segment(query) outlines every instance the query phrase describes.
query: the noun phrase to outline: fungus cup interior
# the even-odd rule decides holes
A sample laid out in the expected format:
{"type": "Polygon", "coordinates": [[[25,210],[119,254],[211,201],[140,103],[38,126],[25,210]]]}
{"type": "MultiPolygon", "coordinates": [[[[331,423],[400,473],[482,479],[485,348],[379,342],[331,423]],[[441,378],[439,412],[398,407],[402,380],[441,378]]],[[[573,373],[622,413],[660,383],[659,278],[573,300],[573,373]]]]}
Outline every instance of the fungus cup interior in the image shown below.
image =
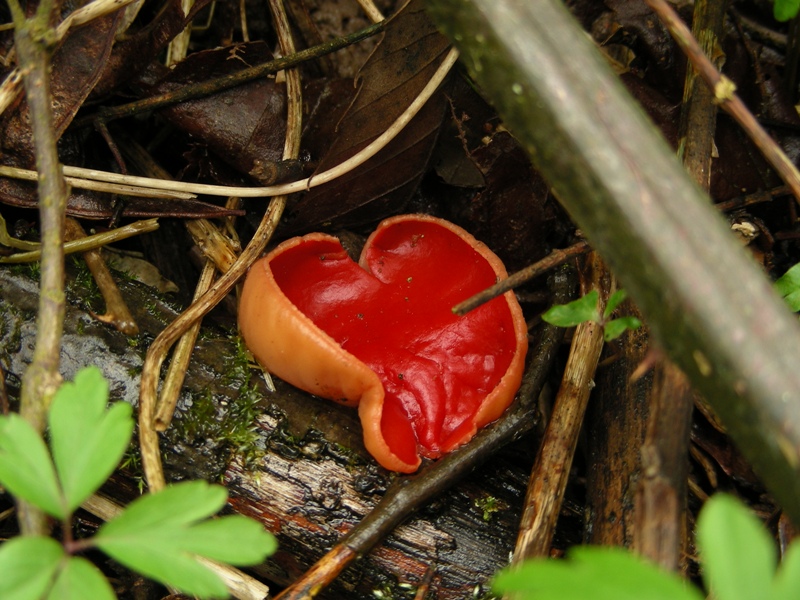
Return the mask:
{"type": "Polygon", "coordinates": [[[242,291],[239,321],[245,342],[262,365],[284,380],[310,392],[359,407],[366,447],[380,464],[394,471],[413,472],[418,468],[421,456],[435,458],[471,440],[478,428],[499,417],[512,400],[520,384],[527,345],[527,331],[521,310],[511,291],[460,318],[451,312],[452,306],[491,285],[506,274],[502,263],[486,246],[452,223],[424,215],[406,215],[384,220],[366,242],[358,265],[350,259],[336,238],[318,233],[286,241],[253,266],[242,291]]]}

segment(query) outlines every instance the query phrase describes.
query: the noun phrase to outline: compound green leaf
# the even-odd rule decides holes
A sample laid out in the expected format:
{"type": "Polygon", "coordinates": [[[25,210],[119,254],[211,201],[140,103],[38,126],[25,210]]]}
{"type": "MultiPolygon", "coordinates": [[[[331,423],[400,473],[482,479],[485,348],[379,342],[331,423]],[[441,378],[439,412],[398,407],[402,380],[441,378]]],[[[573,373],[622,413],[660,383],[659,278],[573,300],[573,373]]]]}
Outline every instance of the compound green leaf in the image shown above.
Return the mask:
{"type": "Polygon", "coordinates": [[[118,402],[106,411],[108,399],[108,384],[98,367],[88,367],[78,372],[73,383],[64,383],[59,389],[54,399],[48,416],[53,456],[69,511],[74,510],[108,478],[118,464],[129,443],[133,428],[132,410],[129,404],[118,402]]]}
{"type": "Polygon", "coordinates": [[[105,576],[89,561],[80,557],[71,557],[59,573],[46,600],[116,600],[116,596],[105,576]]]}
{"type": "Polygon", "coordinates": [[[784,296],[784,301],[793,312],[800,312],[800,290],[796,290],[784,296]]]}
{"type": "Polygon", "coordinates": [[[675,575],[668,573],[620,548],[602,547],[575,547],[568,553],[568,560],[557,560],[545,559],[529,561],[518,568],[506,570],[496,577],[493,587],[494,591],[505,594],[513,594],[515,600],[624,600],[702,600],[702,594],[675,575]]]}
{"type": "Polygon", "coordinates": [[[174,587],[185,593],[203,598],[225,598],[229,594],[222,580],[208,568],[197,561],[195,557],[185,552],[177,551],[172,543],[167,546],[154,546],[144,539],[133,538],[126,540],[97,540],[100,548],[119,562],[154,580],[174,587]]]}
{"type": "Polygon", "coordinates": [[[39,600],[45,596],[59,567],[67,556],[62,548],[54,539],[38,536],[25,536],[15,538],[2,544],[0,549],[0,597],[4,600],[39,600]]]}
{"type": "Polygon", "coordinates": [[[603,314],[603,318],[607,319],[613,312],[627,297],[627,293],[624,289],[620,289],[613,293],[609,298],[607,302],[606,307],[603,314]]]}
{"type": "Polygon", "coordinates": [[[696,537],[703,568],[703,578],[706,585],[718,600],[749,600],[766,597],[771,588],[776,566],[776,551],[771,539],[764,527],[742,503],[730,495],[718,494],[706,502],[698,519],[696,537]]]}
{"type": "MultiPolygon", "coordinates": [[[[774,286],[776,291],[782,296],[786,296],[792,293],[800,290],[800,263],[793,266],[783,275],[775,281],[774,286]]],[[[792,0],[799,6],[800,6],[800,0],[792,0]]],[[[776,1],[776,8],[778,3],[776,1]]]]}
{"type": "Polygon", "coordinates": [[[254,564],[260,562],[275,549],[275,539],[256,522],[239,516],[224,517],[213,521],[197,522],[216,513],[225,503],[227,492],[220,486],[213,486],[201,480],[173,485],[159,492],[137,499],[120,516],[104,525],[94,539],[96,545],[119,562],[165,584],[174,586],[184,592],[206,598],[225,596],[225,587],[219,578],[197,560],[198,556],[239,564],[254,564]]]}
{"type": "Polygon", "coordinates": [[[679,579],[646,563],[624,550],[616,548],[582,547],[570,551],[568,560],[557,560],[543,559],[528,562],[516,569],[503,572],[495,579],[494,590],[504,593],[515,592],[514,598],[521,600],[575,600],[589,598],[593,600],[632,600],[642,598],[650,600],[699,600],[701,596],[679,579]]]}
{"type": "Polygon", "coordinates": [[[768,600],[797,600],[800,596],[800,544],[796,540],[790,544],[772,584],[772,591],[768,600]]]}
{"type": "Polygon", "coordinates": [[[169,539],[175,531],[215,514],[224,506],[227,496],[225,488],[209,484],[204,481],[190,481],[169,486],[159,492],[142,496],[131,503],[121,515],[105,524],[94,538],[98,543],[102,540],[106,541],[147,538],[157,542],[170,543],[169,539]]]}
{"type": "Polygon", "coordinates": [[[43,439],[18,413],[0,417],[0,483],[4,486],[15,496],[30,502],[52,516],[63,520],[66,513],[52,460],[43,439]]]}
{"type": "Polygon", "coordinates": [[[239,515],[232,515],[199,523],[187,529],[180,537],[183,548],[189,552],[215,560],[235,565],[244,566],[259,564],[268,556],[275,552],[277,545],[275,538],[256,521],[239,515]]]}
{"type": "Polygon", "coordinates": [[[125,565],[167,585],[172,585],[187,593],[205,597],[225,596],[224,585],[216,575],[196,560],[192,553],[185,548],[182,538],[190,526],[216,513],[226,503],[227,491],[220,486],[213,486],[203,481],[191,481],[170,486],[159,492],[143,496],[132,502],[120,516],[105,524],[94,538],[96,545],[109,555],[125,565]]]}
{"type": "Polygon", "coordinates": [[[800,9],[800,0],[775,0],[774,8],[773,10],[775,19],[779,21],[787,21],[795,17],[800,9]]]}
{"type": "Polygon", "coordinates": [[[584,296],[572,302],[562,305],[555,305],[548,310],[542,315],[542,319],[549,323],[559,327],[572,327],[587,321],[597,321],[599,317],[597,306],[599,295],[597,290],[593,290],[584,296]]]}
{"type": "Polygon", "coordinates": [[[607,322],[604,327],[604,340],[607,342],[611,341],[619,337],[627,330],[634,330],[641,326],[641,322],[638,318],[631,316],[625,316],[607,322]]]}

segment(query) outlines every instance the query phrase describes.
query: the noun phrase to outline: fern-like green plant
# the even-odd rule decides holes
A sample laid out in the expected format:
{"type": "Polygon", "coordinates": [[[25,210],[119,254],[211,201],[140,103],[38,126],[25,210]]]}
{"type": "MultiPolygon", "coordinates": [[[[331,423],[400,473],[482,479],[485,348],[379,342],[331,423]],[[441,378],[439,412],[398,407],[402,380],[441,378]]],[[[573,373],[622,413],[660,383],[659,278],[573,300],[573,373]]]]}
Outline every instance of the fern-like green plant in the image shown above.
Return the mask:
{"type": "Polygon", "coordinates": [[[0,597],[4,600],[60,600],[66,598],[112,600],[116,596],[103,574],[79,553],[97,547],[120,563],[155,580],[201,598],[227,598],[227,590],[221,579],[197,559],[201,557],[238,565],[257,564],[276,549],[276,540],[255,521],[238,515],[208,519],[224,506],[228,495],[224,488],[201,481],[180,483],[133,501],[122,514],[102,526],[94,537],[75,540],[71,538],[71,514],[107,479],[117,466],[129,444],[133,429],[132,408],[122,401],[108,406],[108,384],[97,368],[91,366],[77,373],[74,383],[64,383],[55,396],[48,414],[49,444],[19,415],[0,416],[0,484],[15,496],[25,500],[61,522],[66,536],[61,542],[42,536],[21,536],[0,544],[0,597]]]}

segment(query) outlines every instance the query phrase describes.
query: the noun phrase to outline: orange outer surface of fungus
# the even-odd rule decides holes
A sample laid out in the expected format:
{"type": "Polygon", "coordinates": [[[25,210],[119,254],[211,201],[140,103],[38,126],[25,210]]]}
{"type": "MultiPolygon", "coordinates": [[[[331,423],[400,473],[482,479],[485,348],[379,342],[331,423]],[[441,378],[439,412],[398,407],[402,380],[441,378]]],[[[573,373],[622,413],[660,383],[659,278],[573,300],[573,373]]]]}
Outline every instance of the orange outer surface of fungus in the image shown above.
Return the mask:
{"type": "Polygon", "coordinates": [[[527,329],[519,304],[511,291],[459,318],[450,308],[507,275],[500,258],[464,230],[444,220],[424,215],[404,215],[384,220],[367,240],[358,265],[351,260],[335,237],[317,233],[287,240],[253,265],[244,284],[239,311],[240,328],[248,348],[265,368],[291,384],[313,394],[358,407],[367,449],[384,468],[401,472],[416,472],[423,456],[435,458],[469,441],[479,428],[499,417],[512,401],[521,381],[527,347],[527,329]]]}

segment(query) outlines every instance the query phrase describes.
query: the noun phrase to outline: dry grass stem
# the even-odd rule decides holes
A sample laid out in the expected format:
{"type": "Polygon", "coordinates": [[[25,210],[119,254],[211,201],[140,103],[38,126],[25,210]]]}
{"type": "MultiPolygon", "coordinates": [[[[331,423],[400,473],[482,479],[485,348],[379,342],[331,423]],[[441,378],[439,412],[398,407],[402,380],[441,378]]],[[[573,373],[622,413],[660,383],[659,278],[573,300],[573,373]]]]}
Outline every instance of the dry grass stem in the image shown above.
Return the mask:
{"type": "MultiPolygon", "coordinates": [[[[137,235],[154,231],[159,227],[158,220],[154,218],[135,222],[106,232],[90,235],[78,240],[68,242],[64,244],[63,249],[65,255],[77,252],[84,252],[99,248],[137,235]]],[[[16,254],[6,257],[0,257],[0,263],[14,264],[32,262],[41,260],[41,249],[16,254]]]]}

